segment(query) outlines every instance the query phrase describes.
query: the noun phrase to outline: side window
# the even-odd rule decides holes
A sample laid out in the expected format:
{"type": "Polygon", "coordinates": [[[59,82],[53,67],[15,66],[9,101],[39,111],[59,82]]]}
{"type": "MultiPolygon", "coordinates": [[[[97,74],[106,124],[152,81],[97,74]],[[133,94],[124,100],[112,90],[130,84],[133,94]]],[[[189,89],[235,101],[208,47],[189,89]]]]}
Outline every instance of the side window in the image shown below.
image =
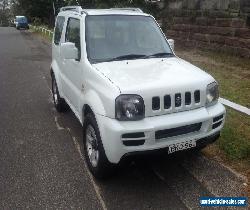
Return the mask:
{"type": "Polygon", "coordinates": [[[73,18],[69,18],[66,32],[65,40],[66,42],[70,42],[74,43],[76,47],[78,50],[78,60],[80,60],[81,56],[81,50],[80,33],[80,20],[78,19],[73,18]]]}
{"type": "Polygon", "coordinates": [[[54,40],[54,42],[57,46],[60,42],[62,32],[65,20],[65,18],[61,16],[60,16],[58,17],[57,18],[55,29],[54,40]]]}

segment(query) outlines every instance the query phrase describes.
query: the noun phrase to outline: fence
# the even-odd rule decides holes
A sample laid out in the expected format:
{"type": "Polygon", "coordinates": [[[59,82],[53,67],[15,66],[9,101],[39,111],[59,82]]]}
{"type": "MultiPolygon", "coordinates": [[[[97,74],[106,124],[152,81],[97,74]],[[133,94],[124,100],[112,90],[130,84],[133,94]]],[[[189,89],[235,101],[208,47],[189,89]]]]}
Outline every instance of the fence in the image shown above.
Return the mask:
{"type": "Polygon", "coordinates": [[[52,37],[54,33],[54,32],[50,30],[40,26],[37,26],[29,25],[31,29],[32,28],[34,30],[39,32],[40,31],[44,34],[49,36],[52,37]]]}

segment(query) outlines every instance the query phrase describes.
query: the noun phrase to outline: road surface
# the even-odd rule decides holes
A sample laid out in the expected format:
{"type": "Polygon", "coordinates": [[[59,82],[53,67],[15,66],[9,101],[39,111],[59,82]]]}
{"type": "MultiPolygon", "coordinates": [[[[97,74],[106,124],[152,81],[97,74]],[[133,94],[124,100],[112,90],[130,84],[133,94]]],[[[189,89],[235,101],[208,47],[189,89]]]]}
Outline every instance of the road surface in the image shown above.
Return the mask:
{"type": "Polygon", "coordinates": [[[14,28],[0,28],[0,209],[125,209],[200,209],[199,196],[235,196],[242,192],[241,181],[224,167],[199,155],[194,156],[190,155],[173,156],[145,157],[138,158],[134,161],[119,168],[112,179],[100,182],[94,179],[87,170],[82,153],[82,131],[81,126],[72,112],[68,112],[64,114],[59,114],[55,111],[52,101],[50,87],[51,82],[49,74],[49,70],[51,59],[51,48],[47,42],[27,31],[18,31],[14,28]]]}

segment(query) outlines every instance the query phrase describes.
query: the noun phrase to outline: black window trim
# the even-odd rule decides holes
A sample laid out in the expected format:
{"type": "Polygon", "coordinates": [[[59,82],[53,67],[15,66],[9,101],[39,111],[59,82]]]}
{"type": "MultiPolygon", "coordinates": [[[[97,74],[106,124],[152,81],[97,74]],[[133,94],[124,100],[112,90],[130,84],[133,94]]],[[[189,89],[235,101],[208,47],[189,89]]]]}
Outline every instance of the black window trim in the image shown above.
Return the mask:
{"type": "Polygon", "coordinates": [[[54,38],[53,43],[58,46],[60,44],[62,37],[63,31],[65,24],[66,19],[65,16],[57,16],[56,21],[54,32],[54,38]],[[60,34],[60,37],[58,43],[55,39],[55,34],[58,21],[59,18],[62,18],[63,19],[63,23],[62,30],[60,34]]]}
{"type": "MultiPolygon", "coordinates": [[[[73,17],[68,17],[67,22],[65,34],[64,41],[65,43],[69,41],[66,40],[67,36],[69,22],[71,19],[75,19],[75,20],[79,21],[80,24],[79,25],[81,28],[81,20],[79,18],[73,17]]],[[[82,58],[82,52],[81,37],[81,33],[80,36],[80,50],[81,54],[80,52],[80,58],[76,59],[76,61],[80,62],[80,61],[82,58]]]]}

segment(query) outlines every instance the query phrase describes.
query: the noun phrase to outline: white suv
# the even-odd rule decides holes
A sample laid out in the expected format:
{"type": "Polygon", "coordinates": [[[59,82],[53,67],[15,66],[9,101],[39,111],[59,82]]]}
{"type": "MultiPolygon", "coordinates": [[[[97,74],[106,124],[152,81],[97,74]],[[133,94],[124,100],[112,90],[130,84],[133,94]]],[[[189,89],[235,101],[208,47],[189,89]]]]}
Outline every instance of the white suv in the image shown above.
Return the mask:
{"type": "Polygon", "coordinates": [[[198,68],[179,58],[174,54],[173,49],[153,17],[135,8],[85,10],[80,7],[63,7],[57,17],[53,40],[51,72],[53,97],[56,109],[60,112],[64,111],[69,106],[83,126],[83,132],[84,152],[89,169],[95,177],[103,177],[108,175],[112,168],[127,156],[148,151],[157,151],[164,148],[169,153],[194,147],[201,148],[217,139],[223,126],[225,117],[225,107],[218,102],[218,85],[214,78],[198,68]]]}

